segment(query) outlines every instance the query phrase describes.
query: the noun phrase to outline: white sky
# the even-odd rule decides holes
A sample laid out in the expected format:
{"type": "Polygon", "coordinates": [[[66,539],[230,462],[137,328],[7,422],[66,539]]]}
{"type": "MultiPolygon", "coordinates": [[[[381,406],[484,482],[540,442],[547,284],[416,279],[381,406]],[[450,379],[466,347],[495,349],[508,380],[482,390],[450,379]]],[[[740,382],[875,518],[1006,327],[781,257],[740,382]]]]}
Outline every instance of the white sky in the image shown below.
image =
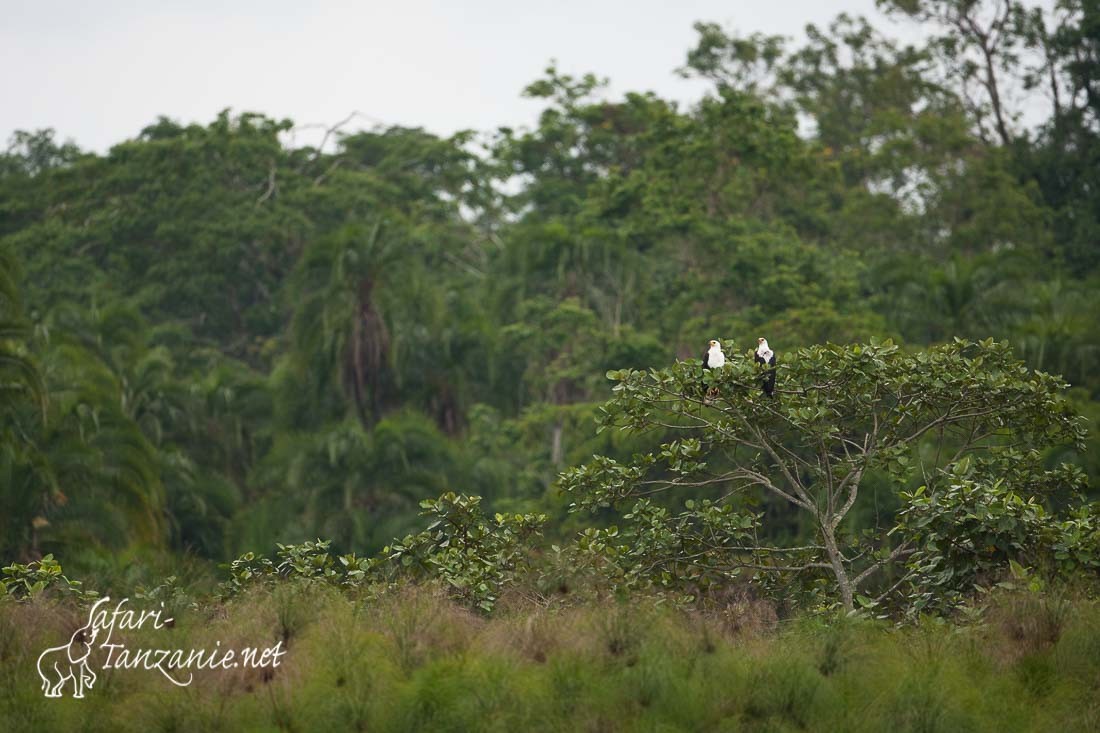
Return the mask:
{"type": "MultiPolygon", "coordinates": [[[[374,123],[416,125],[444,135],[463,128],[483,130],[532,124],[541,103],[520,98],[522,88],[540,76],[551,57],[565,73],[610,76],[612,92],[653,90],[663,97],[689,101],[698,97],[701,86],[674,76],[695,39],[694,20],[716,21],[745,34],[755,31],[799,36],[807,23],[827,24],[837,13],[863,14],[903,36],[912,36],[875,12],[873,0],[541,0],[405,0],[377,1],[197,0],[0,0],[0,143],[5,143],[15,129],[53,128],[82,147],[100,151],[133,136],[161,114],[183,122],[209,123],[223,107],[290,118],[300,125],[337,122],[356,110],[365,118],[349,127],[367,127],[374,123]]],[[[310,142],[312,132],[303,132],[297,142],[310,142]]]]}

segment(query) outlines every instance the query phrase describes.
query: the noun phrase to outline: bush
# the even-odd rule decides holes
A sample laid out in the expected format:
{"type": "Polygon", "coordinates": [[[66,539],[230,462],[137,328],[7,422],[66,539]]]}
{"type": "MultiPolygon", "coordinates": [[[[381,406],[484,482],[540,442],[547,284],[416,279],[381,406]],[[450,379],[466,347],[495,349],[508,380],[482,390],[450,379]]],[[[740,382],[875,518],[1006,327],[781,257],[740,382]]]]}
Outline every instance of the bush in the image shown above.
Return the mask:
{"type": "Polygon", "coordinates": [[[16,600],[35,600],[45,594],[67,595],[81,601],[91,601],[98,597],[97,592],[84,590],[81,581],[72,580],[64,575],[60,564],[50,553],[39,560],[24,564],[14,563],[3,568],[3,576],[0,580],[0,586],[4,590],[3,597],[16,600]]]}

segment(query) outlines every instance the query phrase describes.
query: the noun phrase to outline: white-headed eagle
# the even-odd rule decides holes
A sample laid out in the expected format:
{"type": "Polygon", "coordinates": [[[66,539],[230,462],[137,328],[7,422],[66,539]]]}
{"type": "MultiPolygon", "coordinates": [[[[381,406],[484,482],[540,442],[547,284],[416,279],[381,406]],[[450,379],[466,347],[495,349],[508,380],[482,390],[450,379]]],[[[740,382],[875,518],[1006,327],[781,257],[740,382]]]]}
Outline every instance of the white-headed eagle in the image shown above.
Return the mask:
{"type": "Polygon", "coordinates": [[[725,355],[720,344],[717,340],[709,340],[709,350],[703,354],[702,361],[702,365],[704,369],[712,369],[724,366],[726,360],[725,355]]]}
{"type": "MultiPolygon", "coordinates": [[[[719,341],[713,339],[709,341],[709,348],[704,354],[702,358],[702,366],[704,370],[715,369],[725,366],[726,358],[719,341]]],[[[712,386],[704,396],[704,404],[709,404],[718,394],[718,387],[712,386]]]]}
{"type": "Polygon", "coordinates": [[[758,363],[768,367],[762,379],[762,385],[764,393],[769,397],[773,397],[776,374],[776,356],[774,351],[770,348],[766,339],[762,337],[758,339],[758,346],[754,354],[754,360],[758,363]]]}

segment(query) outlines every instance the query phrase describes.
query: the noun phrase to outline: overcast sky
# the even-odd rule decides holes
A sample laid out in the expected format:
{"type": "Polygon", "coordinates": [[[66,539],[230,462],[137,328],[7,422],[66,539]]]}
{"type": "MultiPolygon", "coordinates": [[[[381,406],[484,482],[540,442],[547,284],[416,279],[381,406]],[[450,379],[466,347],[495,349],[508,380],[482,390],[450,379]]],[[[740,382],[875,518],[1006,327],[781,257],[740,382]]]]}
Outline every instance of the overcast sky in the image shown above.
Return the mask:
{"type": "MultiPolygon", "coordinates": [[[[133,136],[161,114],[180,121],[208,123],[224,107],[290,118],[300,125],[331,124],[358,110],[364,117],[355,126],[368,127],[376,123],[422,126],[436,133],[532,124],[540,104],[520,97],[522,87],[539,77],[551,58],[567,73],[593,72],[611,78],[611,91],[652,90],[664,97],[689,101],[699,97],[700,86],[674,76],[694,40],[693,21],[717,21],[744,34],[754,31],[800,36],[806,23],[825,24],[838,13],[862,14],[881,20],[872,0],[546,0],[395,0],[389,1],[181,0],[177,2],[105,0],[0,0],[0,137],[6,142],[14,130],[51,127],[83,147],[100,151],[133,136]]],[[[312,140],[308,127],[298,137],[299,143],[312,140]]]]}

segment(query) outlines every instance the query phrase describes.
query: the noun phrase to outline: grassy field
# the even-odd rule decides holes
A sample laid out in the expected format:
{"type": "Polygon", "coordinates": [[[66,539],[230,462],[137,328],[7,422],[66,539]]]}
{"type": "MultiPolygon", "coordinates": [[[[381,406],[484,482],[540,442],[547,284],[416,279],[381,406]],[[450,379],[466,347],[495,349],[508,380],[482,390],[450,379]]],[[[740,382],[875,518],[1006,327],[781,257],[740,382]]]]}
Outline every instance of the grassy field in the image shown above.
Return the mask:
{"type": "Polygon", "coordinates": [[[710,614],[661,609],[646,600],[545,609],[521,602],[505,603],[491,619],[467,612],[430,588],[410,588],[371,599],[356,599],[329,588],[285,584],[250,592],[229,602],[179,611],[171,628],[116,632],[132,647],[225,648],[285,643],[286,654],[278,668],[197,671],[190,687],[176,687],[156,670],[103,670],[84,700],[44,698],[35,666],[40,651],[64,642],[83,622],[88,612],[69,605],[45,602],[0,604],[0,730],[7,731],[520,731],[1084,731],[1100,729],[1100,609],[1092,602],[1031,594],[1002,596],[986,608],[979,621],[960,626],[936,622],[903,629],[875,621],[803,619],[780,621],[748,603],[710,614]]]}

